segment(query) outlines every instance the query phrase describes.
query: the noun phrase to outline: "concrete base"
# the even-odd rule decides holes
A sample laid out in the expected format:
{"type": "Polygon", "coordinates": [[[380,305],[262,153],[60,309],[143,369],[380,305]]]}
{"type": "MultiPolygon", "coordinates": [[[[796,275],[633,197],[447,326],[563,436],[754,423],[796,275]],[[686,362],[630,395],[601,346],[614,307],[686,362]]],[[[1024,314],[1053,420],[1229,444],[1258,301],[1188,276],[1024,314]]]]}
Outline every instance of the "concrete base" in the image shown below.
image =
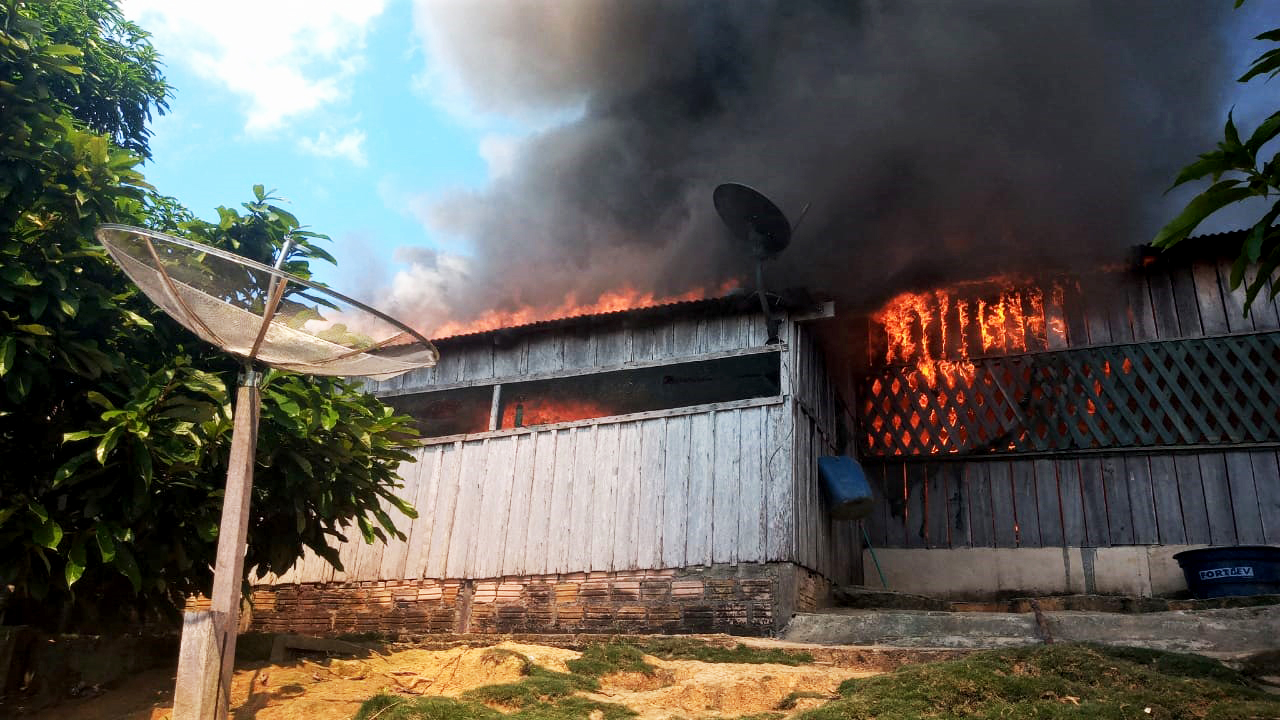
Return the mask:
{"type": "Polygon", "coordinates": [[[841,610],[797,615],[781,636],[786,641],[838,645],[875,645],[899,647],[993,648],[1044,643],[1046,630],[1055,642],[1084,642],[1141,647],[1161,650],[1231,655],[1280,649],[1280,606],[1135,614],[1079,612],[1044,612],[1045,628],[1040,627],[1034,614],[841,610]]]}
{"type": "MultiPolygon", "coordinates": [[[[1204,545],[1175,545],[1171,546],[1143,546],[1043,548],[1001,548],[915,549],[887,548],[874,550],[891,590],[951,599],[983,599],[1000,596],[1070,594],[1114,594],[1142,597],[1164,596],[1186,592],[1187,586],[1173,554],[1204,545]]],[[[864,552],[864,567],[873,567],[870,552],[864,552]]]]}

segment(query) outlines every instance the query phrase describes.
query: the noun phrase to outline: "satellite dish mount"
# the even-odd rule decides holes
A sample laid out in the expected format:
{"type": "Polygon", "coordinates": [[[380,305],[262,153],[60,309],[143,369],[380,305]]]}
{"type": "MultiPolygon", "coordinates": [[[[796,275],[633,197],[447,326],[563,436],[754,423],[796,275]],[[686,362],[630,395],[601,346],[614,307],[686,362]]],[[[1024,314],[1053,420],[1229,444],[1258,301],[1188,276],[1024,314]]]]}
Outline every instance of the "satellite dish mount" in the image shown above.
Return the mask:
{"type": "Polygon", "coordinates": [[[792,226],[780,209],[760,192],[748,186],[736,183],[724,183],[714,190],[713,199],[717,212],[735,239],[746,248],[755,261],[757,292],[766,321],[769,344],[777,344],[782,318],[774,313],[768,302],[764,281],[764,263],[774,258],[788,246],[794,233],[810,207],[806,204],[796,225],[792,226]]]}

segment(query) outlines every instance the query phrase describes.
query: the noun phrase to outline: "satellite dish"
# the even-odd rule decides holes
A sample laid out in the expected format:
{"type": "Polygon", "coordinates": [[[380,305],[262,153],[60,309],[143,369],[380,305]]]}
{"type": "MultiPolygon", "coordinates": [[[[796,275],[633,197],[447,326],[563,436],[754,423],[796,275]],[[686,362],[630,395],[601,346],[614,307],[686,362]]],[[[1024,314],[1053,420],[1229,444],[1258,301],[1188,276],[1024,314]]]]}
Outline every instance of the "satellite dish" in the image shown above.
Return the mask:
{"type": "Polygon", "coordinates": [[[736,240],[746,246],[756,261],[757,290],[767,324],[768,344],[777,344],[781,319],[774,316],[766,298],[763,268],[764,262],[775,257],[788,246],[794,231],[809,209],[806,204],[796,225],[792,226],[782,211],[770,200],[757,190],[739,183],[724,183],[714,189],[713,199],[717,212],[736,240]]]}
{"type": "Polygon", "coordinates": [[[118,265],[154,303],[194,334],[244,361],[235,406],[232,440],[209,612],[187,613],[184,620],[173,712],[174,719],[226,717],[238,624],[241,579],[243,575],[259,410],[259,377],[255,363],[301,373],[386,379],[438,362],[438,352],[428,340],[404,324],[356,300],[280,270],[293,244],[287,239],[273,267],[207,245],[145,229],[113,224],[100,226],[95,235],[118,265]]]}
{"type": "Polygon", "coordinates": [[[431,342],[406,325],[366,305],[316,283],[289,274],[278,269],[289,249],[284,249],[275,268],[211,246],[149,230],[120,225],[102,225],[96,235],[111,256],[147,296],[175,320],[206,341],[245,360],[300,373],[337,376],[361,376],[384,380],[417,368],[435,364],[439,355],[431,342]]]}
{"type": "Polygon", "coordinates": [[[745,243],[757,259],[767,259],[775,256],[789,245],[792,233],[792,227],[782,211],[769,199],[751,187],[736,183],[725,183],[715,189],[713,199],[717,212],[736,239],[745,243]]]}

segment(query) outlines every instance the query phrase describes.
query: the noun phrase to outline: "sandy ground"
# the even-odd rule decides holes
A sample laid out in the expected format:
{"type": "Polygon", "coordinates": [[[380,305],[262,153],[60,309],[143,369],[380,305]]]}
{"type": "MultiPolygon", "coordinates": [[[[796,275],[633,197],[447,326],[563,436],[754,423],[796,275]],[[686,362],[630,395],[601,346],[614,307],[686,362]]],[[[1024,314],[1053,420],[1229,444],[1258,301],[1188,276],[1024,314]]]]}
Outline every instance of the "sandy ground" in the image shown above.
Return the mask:
{"type": "MultiPolygon", "coordinates": [[[[310,720],[349,720],[364,700],[381,691],[411,695],[455,696],[476,686],[513,681],[520,677],[521,662],[510,654],[490,652],[492,648],[518,652],[551,669],[565,671],[564,661],[578,656],[577,652],[553,647],[505,642],[493,646],[452,648],[447,650],[398,649],[360,659],[325,658],[309,654],[282,664],[256,663],[237,670],[232,684],[232,716],[239,720],[269,720],[303,718],[310,720]]],[[[843,679],[877,674],[823,662],[799,666],[648,660],[659,669],[651,676],[625,672],[603,678],[601,692],[588,695],[594,699],[626,705],[640,714],[641,720],[662,720],[674,716],[733,716],[773,710],[792,691],[831,694],[843,679]]],[[[174,672],[158,670],[142,673],[95,697],[67,702],[31,717],[47,720],[163,720],[170,717],[174,672]]],[[[800,699],[792,713],[822,703],[823,699],[800,699]]]]}

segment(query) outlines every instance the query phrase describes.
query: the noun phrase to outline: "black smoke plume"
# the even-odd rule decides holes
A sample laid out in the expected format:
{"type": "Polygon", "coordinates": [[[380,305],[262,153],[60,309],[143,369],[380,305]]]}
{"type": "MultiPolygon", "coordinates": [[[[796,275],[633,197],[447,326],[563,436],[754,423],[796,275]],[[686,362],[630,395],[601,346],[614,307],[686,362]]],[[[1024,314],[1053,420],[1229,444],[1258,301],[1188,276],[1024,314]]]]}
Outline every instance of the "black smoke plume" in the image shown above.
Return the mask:
{"type": "Polygon", "coordinates": [[[1209,145],[1221,118],[1225,25],[1231,10],[1223,3],[1159,0],[983,0],[913,2],[765,0],[700,1],[532,0],[488,3],[423,2],[416,15],[434,56],[476,112],[521,114],[561,112],[568,119],[519,143],[508,171],[480,191],[450,195],[429,209],[436,230],[465,238],[472,256],[453,274],[429,273],[431,288],[410,282],[396,295],[397,310],[419,318],[414,299],[424,292],[458,321],[484,310],[557,306],[571,292],[582,302],[624,284],[665,295],[712,285],[750,271],[747,255],[726,236],[710,201],[713,187],[729,180],[755,185],[794,217],[806,202],[813,205],[793,245],[770,270],[772,286],[802,286],[866,308],[904,287],[1002,272],[1105,262],[1149,238],[1171,208],[1161,195],[1180,166],[1209,145]]]}

